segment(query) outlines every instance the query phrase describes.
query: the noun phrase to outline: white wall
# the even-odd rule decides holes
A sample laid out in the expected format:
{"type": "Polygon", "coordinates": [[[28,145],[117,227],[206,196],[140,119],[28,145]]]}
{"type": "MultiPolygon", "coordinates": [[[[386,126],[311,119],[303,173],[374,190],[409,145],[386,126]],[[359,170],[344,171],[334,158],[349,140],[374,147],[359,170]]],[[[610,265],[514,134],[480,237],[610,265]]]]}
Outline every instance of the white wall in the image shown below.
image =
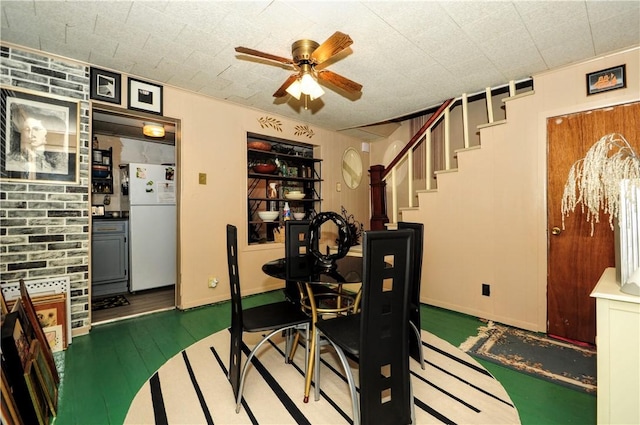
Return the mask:
{"type": "Polygon", "coordinates": [[[369,170],[369,154],[361,152],[361,141],[319,128],[312,127],[315,134],[312,138],[294,135],[294,127],[304,123],[223,102],[170,87],[164,87],[164,112],[166,116],[181,120],[182,133],[177,148],[177,157],[179,188],[179,266],[180,274],[179,307],[187,308],[229,299],[229,289],[226,250],[226,223],[238,226],[240,278],[244,294],[255,293],[282,287],[283,282],[268,277],[260,270],[263,262],[284,256],[284,244],[247,245],[247,190],[246,133],[251,132],[316,145],[322,159],[322,210],[339,212],[342,205],[368,228],[369,217],[368,178],[366,174],[357,190],[348,189],[342,180],[341,163],[344,150],[350,146],[358,150],[363,158],[363,169],[369,170]],[[272,116],[282,122],[281,131],[261,127],[258,118],[272,116]],[[217,277],[221,283],[214,289],[207,288],[208,277],[217,277]],[[198,173],[207,173],[207,185],[198,184],[198,173]],[[338,182],[342,183],[341,192],[335,190],[338,182]]]}

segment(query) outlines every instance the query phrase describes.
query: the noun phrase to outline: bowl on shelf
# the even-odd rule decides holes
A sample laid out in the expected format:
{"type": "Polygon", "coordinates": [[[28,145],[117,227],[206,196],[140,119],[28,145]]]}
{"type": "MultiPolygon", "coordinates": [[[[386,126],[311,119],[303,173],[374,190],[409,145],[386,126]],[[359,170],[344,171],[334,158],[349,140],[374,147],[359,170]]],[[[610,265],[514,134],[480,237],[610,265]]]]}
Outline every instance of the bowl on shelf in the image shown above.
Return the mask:
{"type": "Polygon", "coordinates": [[[276,171],[277,167],[275,164],[257,164],[252,167],[252,168],[255,173],[266,174],[272,174],[276,171]]]}
{"type": "Polygon", "coordinates": [[[289,192],[284,195],[284,196],[286,199],[295,200],[302,200],[305,196],[305,194],[301,192],[289,192]]]}
{"type": "Polygon", "coordinates": [[[260,150],[265,151],[269,151],[273,148],[271,144],[267,142],[257,141],[249,141],[251,142],[247,142],[247,147],[250,149],[260,150]]]}
{"type": "Polygon", "coordinates": [[[93,177],[98,178],[107,178],[109,175],[110,171],[108,166],[104,165],[92,165],[92,173],[93,177]]]}
{"type": "Polygon", "coordinates": [[[294,219],[297,220],[302,220],[304,219],[306,214],[303,212],[294,212],[293,215],[294,219]]]}
{"type": "Polygon", "coordinates": [[[262,221],[273,221],[277,219],[279,214],[279,211],[258,211],[258,215],[262,221]]]}

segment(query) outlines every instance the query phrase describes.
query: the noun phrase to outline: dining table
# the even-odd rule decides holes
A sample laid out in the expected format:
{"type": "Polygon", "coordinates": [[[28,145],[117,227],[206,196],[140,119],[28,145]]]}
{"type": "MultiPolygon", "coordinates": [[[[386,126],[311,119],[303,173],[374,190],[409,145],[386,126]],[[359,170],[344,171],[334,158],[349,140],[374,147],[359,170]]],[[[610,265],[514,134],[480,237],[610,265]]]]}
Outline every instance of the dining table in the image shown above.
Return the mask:
{"type": "Polygon", "coordinates": [[[304,402],[308,402],[315,359],[315,339],[317,315],[312,285],[350,284],[362,282],[363,266],[363,258],[358,256],[346,256],[332,261],[331,268],[320,263],[311,253],[304,256],[288,258],[281,258],[267,262],[262,267],[263,272],[271,277],[287,281],[295,281],[304,283],[312,310],[311,345],[308,360],[305,383],[304,402]]]}

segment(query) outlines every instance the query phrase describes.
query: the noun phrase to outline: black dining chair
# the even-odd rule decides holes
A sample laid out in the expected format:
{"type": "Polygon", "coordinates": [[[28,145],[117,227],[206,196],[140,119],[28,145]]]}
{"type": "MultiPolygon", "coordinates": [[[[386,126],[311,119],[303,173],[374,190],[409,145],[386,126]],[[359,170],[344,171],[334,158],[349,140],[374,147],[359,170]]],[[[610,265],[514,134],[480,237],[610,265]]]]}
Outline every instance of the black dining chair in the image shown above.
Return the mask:
{"type": "MultiPolygon", "coordinates": [[[[287,333],[286,359],[288,359],[292,344],[294,330],[303,330],[306,340],[305,347],[308,347],[309,332],[311,320],[299,307],[288,301],[284,301],[243,309],[238,266],[237,243],[237,227],[227,224],[227,251],[229,275],[231,294],[231,337],[230,362],[228,376],[236,398],[236,412],[240,412],[244,384],[248,367],[259,348],[273,336],[282,332],[287,333]],[[267,333],[250,352],[240,372],[244,332],[263,332],[267,333]]],[[[308,351],[305,356],[305,366],[308,362],[308,351]]]]}
{"type": "Polygon", "coordinates": [[[409,355],[420,363],[422,369],[425,369],[424,355],[422,347],[421,334],[420,300],[421,278],[423,255],[424,227],[423,223],[403,222],[397,222],[397,229],[410,229],[414,231],[414,252],[413,250],[414,262],[413,273],[409,303],[409,322],[414,334],[415,338],[410,338],[409,355]]]}
{"type": "Polygon", "coordinates": [[[354,424],[407,424],[413,422],[413,397],[411,389],[409,368],[408,341],[409,299],[413,274],[414,231],[405,229],[394,231],[368,231],[363,234],[363,292],[359,313],[316,323],[315,398],[319,400],[320,378],[320,338],[324,338],[334,347],[347,376],[351,394],[354,424]],[[357,361],[359,366],[360,396],[358,400],[355,382],[349,366],[347,356],[357,361]]]}
{"type": "MultiPolygon", "coordinates": [[[[355,301],[355,295],[343,291],[340,283],[334,287],[326,285],[311,285],[310,289],[314,299],[310,299],[305,283],[300,281],[287,279],[284,290],[286,298],[292,302],[300,305],[305,312],[311,313],[315,306],[315,313],[321,316],[327,314],[347,314],[352,312],[355,301]]],[[[285,222],[285,251],[288,267],[292,264],[299,266],[309,265],[313,260],[310,248],[310,233],[309,228],[310,220],[290,220],[285,222]]],[[[319,242],[315,239],[316,249],[319,242]]]]}

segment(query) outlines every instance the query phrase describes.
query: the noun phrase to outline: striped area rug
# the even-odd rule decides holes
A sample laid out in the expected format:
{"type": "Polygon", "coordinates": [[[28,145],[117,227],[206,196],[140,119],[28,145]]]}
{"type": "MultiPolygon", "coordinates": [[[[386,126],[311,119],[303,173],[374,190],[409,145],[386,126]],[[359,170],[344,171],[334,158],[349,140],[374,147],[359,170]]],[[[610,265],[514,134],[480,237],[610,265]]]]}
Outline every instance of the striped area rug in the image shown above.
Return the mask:
{"type": "MultiPolygon", "coordinates": [[[[284,339],[274,338],[274,344],[264,344],[247,375],[242,410],[236,415],[233,393],[226,376],[228,364],[230,337],[228,330],[223,330],[196,343],[169,360],[142,387],[132,402],[124,424],[350,424],[352,412],[348,386],[336,355],[329,347],[323,348],[321,371],[321,397],[319,401],[313,401],[313,387],[309,403],[303,403],[304,378],[304,350],[299,346],[293,364],[284,364],[284,339]]],[[[520,424],[518,412],[501,384],[471,357],[448,343],[423,330],[422,334],[423,348],[427,365],[424,371],[414,359],[410,361],[417,424],[520,424]]],[[[255,344],[258,339],[256,335],[244,334],[247,345],[255,344]]],[[[357,376],[357,365],[353,365],[354,376],[357,376]]]]}

